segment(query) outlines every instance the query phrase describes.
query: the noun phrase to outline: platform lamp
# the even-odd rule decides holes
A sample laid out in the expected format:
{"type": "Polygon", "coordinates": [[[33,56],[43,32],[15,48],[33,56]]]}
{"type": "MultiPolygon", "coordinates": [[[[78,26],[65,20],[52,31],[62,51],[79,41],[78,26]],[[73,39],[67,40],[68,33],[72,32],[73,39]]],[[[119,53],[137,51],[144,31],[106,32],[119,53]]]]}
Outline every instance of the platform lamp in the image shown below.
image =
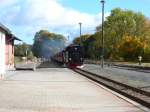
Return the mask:
{"type": "Polygon", "coordinates": [[[102,46],[101,59],[101,68],[104,68],[104,7],[105,1],[103,0],[99,1],[102,3],[102,36],[101,34],[102,38],[102,44],[101,42],[102,46]]]}
{"type": "Polygon", "coordinates": [[[82,47],[82,41],[81,32],[82,24],[83,23],[79,22],[80,30],[80,44],[82,47]]]}

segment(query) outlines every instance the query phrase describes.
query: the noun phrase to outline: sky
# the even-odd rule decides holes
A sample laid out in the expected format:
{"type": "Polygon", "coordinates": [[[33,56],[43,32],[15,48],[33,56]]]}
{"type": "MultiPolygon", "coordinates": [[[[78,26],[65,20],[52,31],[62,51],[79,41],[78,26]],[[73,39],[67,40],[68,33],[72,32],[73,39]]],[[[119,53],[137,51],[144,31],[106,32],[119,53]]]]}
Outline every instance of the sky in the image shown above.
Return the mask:
{"type": "MultiPolygon", "coordinates": [[[[72,41],[75,37],[79,36],[79,24],[77,23],[81,22],[82,24],[82,34],[90,34],[95,32],[95,28],[100,24],[101,24],[101,5],[100,0],[0,0],[0,23],[1,23],[8,27],[12,32],[14,34],[25,42],[29,44],[32,44],[35,33],[42,29],[49,30],[50,32],[57,33],[64,35],[66,37],[70,36],[68,41],[72,41]]],[[[150,0],[105,0],[105,17],[109,16],[110,13],[112,9],[120,7],[121,9],[125,9],[132,10],[136,12],[142,12],[146,17],[150,18],[150,0]]]]}

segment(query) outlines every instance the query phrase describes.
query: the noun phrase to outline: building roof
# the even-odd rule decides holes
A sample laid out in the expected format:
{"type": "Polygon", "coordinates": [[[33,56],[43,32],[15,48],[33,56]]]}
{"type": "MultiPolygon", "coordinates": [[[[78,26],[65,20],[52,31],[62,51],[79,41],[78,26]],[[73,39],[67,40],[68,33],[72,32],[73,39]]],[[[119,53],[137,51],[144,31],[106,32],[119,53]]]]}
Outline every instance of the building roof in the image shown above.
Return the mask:
{"type": "Polygon", "coordinates": [[[14,40],[22,41],[22,40],[18,38],[14,35],[13,35],[9,29],[7,27],[0,23],[0,29],[2,29],[5,33],[6,31],[6,34],[11,36],[11,40],[10,38],[9,41],[14,40]]]}
{"type": "Polygon", "coordinates": [[[12,32],[7,28],[7,27],[0,23],[0,29],[1,29],[5,32],[9,34],[12,32]]]}
{"type": "Polygon", "coordinates": [[[22,41],[22,40],[18,38],[14,35],[12,34],[8,34],[11,38],[6,41],[9,42],[15,40],[22,41]]]}

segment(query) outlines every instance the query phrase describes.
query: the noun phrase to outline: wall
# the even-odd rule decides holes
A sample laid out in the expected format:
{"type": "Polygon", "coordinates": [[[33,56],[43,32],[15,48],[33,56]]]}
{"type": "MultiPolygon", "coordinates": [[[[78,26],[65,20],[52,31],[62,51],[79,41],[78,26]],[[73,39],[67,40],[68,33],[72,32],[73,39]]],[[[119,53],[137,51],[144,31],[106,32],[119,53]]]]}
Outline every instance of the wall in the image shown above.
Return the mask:
{"type": "Polygon", "coordinates": [[[4,34],[1,30],[0,33],[0,78],[2,78],[5,73],[5,32],[4,34]]]}
{"type": "Polygon", "coordinates": [[[6,62],[5,62],[7,70],[8,69],[12,69],[14,66],[14,48],[13,44],[14,40],[11,40],[10,42],[10,38],[12,38],[7,36],[6,40],[6,44],[5,55],[6,62]]]}

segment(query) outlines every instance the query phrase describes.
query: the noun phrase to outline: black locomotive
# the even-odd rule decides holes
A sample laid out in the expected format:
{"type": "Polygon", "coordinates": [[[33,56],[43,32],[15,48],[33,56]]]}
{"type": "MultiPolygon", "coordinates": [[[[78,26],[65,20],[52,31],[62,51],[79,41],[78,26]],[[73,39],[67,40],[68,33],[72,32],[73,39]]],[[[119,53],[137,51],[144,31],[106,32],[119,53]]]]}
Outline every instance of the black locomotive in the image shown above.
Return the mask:
{"type": "Polygon", "coordinates": [[[52,57],[52,60],[56,61],[62,64],[64,64],[68,67],[71,68],[75,68],[75,67],[83,65],[84,58],[83,57],[84,53],[83,52],[83,47],[79,45],[71,44],[73,45],[71,45],[67,47],[61,52],[58,53],[52,57]]]}

